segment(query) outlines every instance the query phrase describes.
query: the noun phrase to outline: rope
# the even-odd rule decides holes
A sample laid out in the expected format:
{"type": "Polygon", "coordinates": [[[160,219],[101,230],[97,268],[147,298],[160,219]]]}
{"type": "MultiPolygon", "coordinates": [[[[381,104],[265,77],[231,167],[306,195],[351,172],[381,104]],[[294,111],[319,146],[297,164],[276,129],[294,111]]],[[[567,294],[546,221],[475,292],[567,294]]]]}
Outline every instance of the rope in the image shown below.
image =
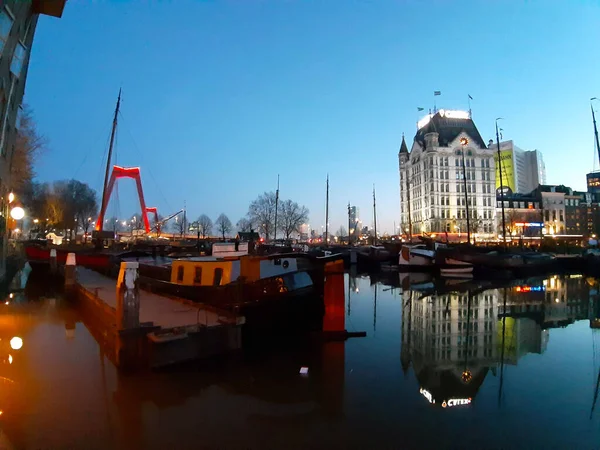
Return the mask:
{"type": "MultiPolygon", "coordinates": [[[[160,188],[160,186],[153,174],[149,164],[147,168],[149,174],[155,186],[166,205],[169,210],[174,210],[170,204],[160,188]]],[[[135,149],[140,157],[142,164],[146,170],[144,156],[143,152],[139,148],[131,132],[127,126],[127,131],[131,139],[135,149]]],[[[123,120],[124,117],[121,112],[119,110],[119,114],[123,120]]]]}
{"type": "MultiPolygon", "coordinates": [[[[84,155],[83,159],[78,167],[74,172],[73,179],[77,179],[76,178],[79,172],[87,160],[93,149],[95,150],[95,146],[89,146],[87,151],[84,155]]],[[[106,141],[104,145],[104,152],[102,161],[106,161],[105,160],[107,156],[108,145],[110,137],[110,131],[106,134],[104,129],[102,129],[102,134],[105,134],[106,136],[106,141]]],[[[101,178],[103,174],[102,171],[103,163],[100,166],[100,174],[99,178],[101,178]]],[[[99,135],[91,142],[95,142],[100,139],[100,135],[99,135]]]]}

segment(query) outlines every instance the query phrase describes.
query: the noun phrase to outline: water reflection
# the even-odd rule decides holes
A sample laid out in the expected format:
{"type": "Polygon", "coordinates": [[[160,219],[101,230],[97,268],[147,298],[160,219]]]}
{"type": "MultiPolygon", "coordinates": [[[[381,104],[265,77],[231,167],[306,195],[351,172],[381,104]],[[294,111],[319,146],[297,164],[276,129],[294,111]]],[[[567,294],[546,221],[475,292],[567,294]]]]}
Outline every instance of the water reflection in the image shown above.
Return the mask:
{"type": "MultiPolygon", "coordinates": [[[[556,276],[545,279],[533,279],[503,287],[481,290],[481,283],[471,282],[436,288],[434,280],[413,282],[403,291],[401,364],[405,374],[411,366],[420,384],[419,391],[428,402],[445,408],[470,404],[475,398],[489,372],[500,375],[498,401],[501,405],[504,365],[516,365],[527,354],[541,354],[545,352],[550,338],[550,329],[565,327],[579,320],[589,320],[590,327],[597,328],[600,321],[597,281],[576,275],[562,277],[556,276]]],[[[600,363],[600,348],[594,347],[595,364],[600,363]]],[[[600,376],[598,372],[598,381],[594,394],[597,398],[600,376]]],[[[598,340],[598,333],[593,333],[592,339],[598,340]]]]}
{"type": "Polygon", "coordinates": [[[600,436],[598,388],[600,384],[600,311],[597,281],[576,276],[526,280],[506,286],[485,282],[441,281],[417,274],[404,276],[391,272],[372,276],[346,275],[343,284],[346,299],[345,326],[349,331],[368,331],[368,338],[322,344],[308,342],[282,343],[264,352],[245,353],[236,358],[132,376],[121,375],[112,364],[111,337],[96,326],[93,317],[65,302],[53,287],[31,277],[24,287],[20,279],[7,306],[0,303],[0,439],[0,447],[29,448],[353,448],[536,447],[541,446],[594,448],[600,436]],[[15,335],[23,339],[23,347],[14,351],[9,342],[15,335]],[[308,376],[298,374],[301,366],[309,367],[308,376]]]}

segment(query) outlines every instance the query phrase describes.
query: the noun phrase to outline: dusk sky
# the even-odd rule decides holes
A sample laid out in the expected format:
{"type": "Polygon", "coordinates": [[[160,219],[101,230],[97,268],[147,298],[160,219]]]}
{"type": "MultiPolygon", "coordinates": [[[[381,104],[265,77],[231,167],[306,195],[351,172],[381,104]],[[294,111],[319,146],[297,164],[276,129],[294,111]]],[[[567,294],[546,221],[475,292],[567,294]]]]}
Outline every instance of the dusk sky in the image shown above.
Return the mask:
{"type": "MultiPolygon", "coordinates": [[[[416,129],[417,107],[433,108],[433,90],[441,91],[436,107],[467,110],[467,95],[472,95],[473,118],[484,140],[493,138],[495,117],[503,117],[504,137],[523,149],[543,151],[549,183],[585,189],[585,173],[596,166],[589,98],[600,95],[600,57],[600,7],[597,1],[376,1],[244,1],[110,2],[68,1],[61,19],[40,16],[30,61],[25,102],[33,109],[39,132],[48,138],[48,149],[36,166],[39,181],[74,178],[85,181],[100,192],[113,112],[120,86],[124,91],[114,163],[127,166],[141,166],[146,202],[167,216],[186,205],[190,220],[205,212],[214,220],[223,211],[234,223],[247,212],[248,204],[260,194],[276,188],[278,173],[281,177],[281,196],[308,206],[312,228],[320,229],[325,219],[325,179],[330,175],[330,224],[332,233],[347,222],[347,201],[358,206],[363,224],[372,225],[372,185],[377,189],[378,230],[390,232],[399,220],[398,152],[403,131],[410,148],[416,129]]],[[[139,210],[133,181],[122,181],[119,188],[119,202],[112,200],[107,216],[128,217],[139,210]]]]}

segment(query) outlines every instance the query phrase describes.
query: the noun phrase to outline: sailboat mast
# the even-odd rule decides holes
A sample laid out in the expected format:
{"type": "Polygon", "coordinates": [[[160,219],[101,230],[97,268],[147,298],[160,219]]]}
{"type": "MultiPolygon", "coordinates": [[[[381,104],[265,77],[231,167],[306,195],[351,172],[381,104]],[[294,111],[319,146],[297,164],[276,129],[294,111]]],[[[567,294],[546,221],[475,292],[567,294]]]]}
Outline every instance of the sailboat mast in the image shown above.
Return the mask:
{"type": "Polygon", "coordinates": [[[375,187],[373,184],[373,206],[374,226],[374,245],[378,244],[377,243],[377,226],[376,207],[375,187]]]}
{"type": "Polygon", "coordinates": [[[598,133],[595,116],[595,115],[592,104],[591,106],[590,104],[592,113],[593,120],[594,130],[596,146],[598,153],[599,159],[600,161],[600,144],[599,140],[598,133]]]}
{"type": "Polygon", "coordinates": [[[410,186],[409,180],[408,179],[406,184],[407,188],[406,190],[407,194],[408,216],[408,234],[409,242],[412,242],[412,226],[411,207],[410,186]]]}
{"type": "Polygon", "coordinates": [[[327,173],[326,188],[326,208],[325,239],[325,245],[328,246],[329,240],[328,226],[329,224],[329,178],[327,173]]]}
{"type": "MultiPolygon", "coordinates": [[[[114,142],[118,120],[118,115],[120,106],[121,92],[120,88],[114,115],[109,146],[106,168],[103,187],[102,196],[102,207],[101,211],[105,211],[107,206],[105,203],[107,200],[107,188],[111,164],[112,154],[114,142]]],[[[101,221],[100,221],[98,230],[101,232],[103,228],[104,217],[103,216],[101,221]]]]}
{"type": "Polygon", "coordinates": [[[496,121],[496,132],[497,144],[498,164],[500,183],[501,208],[502,218],[502,227],[503,245],[506,250],[506,231],[505,218],[504,195],[503,177],[502,168],[502,164],[500,148],[499,135],[498,122],[497,124],[498,118],[496,121]]]}
{"type": "Polygon", "coordinates": [[[465,202],[466,213],[467,233],[467,241],[470,245],[471,242],[470,233],[471,230],[470,227],[470,221],[469,200],[467,192],[467,179],[466,175],[465,154],[466,150],[463,145],[462,154],[462,161],[463,183],[465,202]]]}
{"type": "Polygon", "coordinates": [[[348,201],[348,227],[348,245],[350,246],[352,243],[351,230],[352,230],[351,211],[350,201],[349,203],[348,201]]]}
{"type": "Polygon", "coordinates": [[[274,230],[274,241],[276,241],[277,227],[278,210],[279,192],[279,173],[278,175],[277,188],[276,192],[275,205],[275,211],[274,230]]]}

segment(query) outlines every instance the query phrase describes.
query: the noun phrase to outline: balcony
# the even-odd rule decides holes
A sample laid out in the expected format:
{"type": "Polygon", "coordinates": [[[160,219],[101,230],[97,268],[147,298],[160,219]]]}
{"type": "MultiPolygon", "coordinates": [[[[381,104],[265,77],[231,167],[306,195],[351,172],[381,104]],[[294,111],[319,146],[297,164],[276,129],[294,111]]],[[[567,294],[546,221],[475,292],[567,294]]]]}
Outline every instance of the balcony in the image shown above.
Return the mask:
{"type": "Polygon", "coordinates": [[[58,18],[61,18],[67,0],[33,0],[32,5],[32,9],[33,13],[41,14],[50,16],[58,18]]]}

